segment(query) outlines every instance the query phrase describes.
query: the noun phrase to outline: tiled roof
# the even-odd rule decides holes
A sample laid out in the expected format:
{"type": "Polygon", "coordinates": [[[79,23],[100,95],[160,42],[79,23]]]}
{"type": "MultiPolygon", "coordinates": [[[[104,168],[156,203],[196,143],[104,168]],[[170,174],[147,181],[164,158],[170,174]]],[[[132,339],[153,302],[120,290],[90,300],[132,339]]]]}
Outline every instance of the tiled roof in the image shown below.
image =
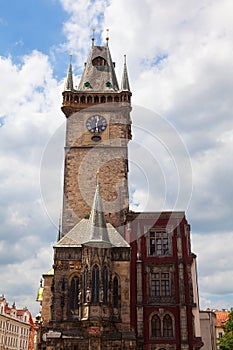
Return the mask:
{"type": "Polygon", "coordinates": [[[220,327],[225,324],[228,319],[229,315],[229,311],[215,311],[216,317],[216,326],[219,327],[220,327]]]}
{"type": "MultiPolygon", "coordinates": [[[[80,222],[59,241],[56,243],[54,247],[73,247],[71,246],[79,247],[90,240],[91,238],[91,224],[89,220],[87,219],[82,219],[80,222]]],[[[109,240],[112,246],[119,247],[129,247],[128,243],[127,243],[118,231],[109,223],[106,224],[109,240]]]]}

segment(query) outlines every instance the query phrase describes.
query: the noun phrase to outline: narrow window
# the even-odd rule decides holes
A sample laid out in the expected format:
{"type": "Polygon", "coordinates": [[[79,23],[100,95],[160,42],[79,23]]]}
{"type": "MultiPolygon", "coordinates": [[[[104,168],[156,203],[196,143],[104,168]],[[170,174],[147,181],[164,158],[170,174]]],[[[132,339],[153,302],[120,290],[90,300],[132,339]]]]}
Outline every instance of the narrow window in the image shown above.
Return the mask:
{"type": "Polygon", "coordinates": [[[167,315],[164,316],[163,323],[163,337],[169,337],[167,338],[173,337],[173,327],[172,320],[171,316],[167,314],[167,315]]]}
{"type": "Polygon", "coordinates": [[[89,268],[85,267],[83,279],[83,285],[84,299],[84,303],[86,303],[87,302],[86,297],[87,293],[88,277],[88,269],[89,268]]]}
{"type": "Polygon", "coordinates": [[[154,315],[151,320],[151,336],[154,337],[158,338],[161,337],[161,321],[158,315],[154,315]]]}
{"type": "Polygon", "coordinates": [[[79,278],[76,276],[72,278],[70,285],[70,310],[74,311],[78,309],[79,297],[79,278]]]}
{"type": "Polygon", "coordinates": [[[93,269],[92,270],[92,292],[91,299],[92,303],[98,303],[99,301],[99,269],[97,265],[94,265],[93,269]]]}
{"type": "Polygon", "coordinates": [[[113,280],[113,306],[114,308],[118,308],[119,304],[119,287],[118,278],[115,276],[113,280]]]}
{"type": "Polygon", "coordinates": [[[106,304],[107,304],[108,300],[108,270],[106,266],[104,266],[102,274],[102,278],[103,290],[103,303],[106,304]]]}

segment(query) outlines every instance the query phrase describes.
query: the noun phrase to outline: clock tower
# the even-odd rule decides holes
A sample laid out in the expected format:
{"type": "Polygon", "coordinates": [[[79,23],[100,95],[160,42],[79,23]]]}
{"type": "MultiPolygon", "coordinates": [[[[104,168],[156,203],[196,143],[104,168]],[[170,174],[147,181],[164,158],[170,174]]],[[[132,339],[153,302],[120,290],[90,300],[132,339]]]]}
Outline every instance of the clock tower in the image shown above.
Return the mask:
{"type": "Polygon", "coordinates": [[[90,214],[95,188],[96,175],[98,171],[102,198],[106,220],[123,233],[123,228],[129,208],[128,183],[128,152],[127,145],[131,137],[131,121],[130,117],[131,105],[131,96],[125,59],[121,84],[119,88],[115,72],[115,65],[111,57],[107,39],[106,46],[95,46],[92,38],[92,45],[78,88],[74,88],[73,81],[72,65],[70,61],[63,97],[62,110],[67,119],[66,141],[65,148],[64,191],[62,226],[62,236],[66,235],[78,222],[90,214]]]}

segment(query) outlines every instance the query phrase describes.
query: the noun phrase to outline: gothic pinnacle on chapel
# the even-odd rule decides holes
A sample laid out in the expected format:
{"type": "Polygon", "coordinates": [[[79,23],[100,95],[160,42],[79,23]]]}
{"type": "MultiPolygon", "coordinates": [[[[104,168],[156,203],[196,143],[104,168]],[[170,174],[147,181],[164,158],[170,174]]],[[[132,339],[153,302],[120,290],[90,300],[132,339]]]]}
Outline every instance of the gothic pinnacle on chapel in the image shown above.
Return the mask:
{"type": "Polygon", "coordinates": [[[126,55],[124,55],[124,64],[123,73],[121,85],[121,90],[124,91],[130,91],[130,87],[129,82],[127,69],[126,60],[126,55]]]}
{"type": "Polygon", "coordinates": [[[70,54],[70,62],[69,66],[66,80],[65,84],[64,91],[72,91],[73,89],[73,81],[72,64],[72,54],[70,54]]]}
{"type": "Polygon", "coordinates": [[[101,196],[100,191],[99,174],[97,171],[97,183],[91,212],[89,220],[91,229],[90,240],[85,244],[91,245],[91,244],[103,246],[110,246],[111,244],[109,239],[105,216],[104,214],[104,210],[101,196]]]}

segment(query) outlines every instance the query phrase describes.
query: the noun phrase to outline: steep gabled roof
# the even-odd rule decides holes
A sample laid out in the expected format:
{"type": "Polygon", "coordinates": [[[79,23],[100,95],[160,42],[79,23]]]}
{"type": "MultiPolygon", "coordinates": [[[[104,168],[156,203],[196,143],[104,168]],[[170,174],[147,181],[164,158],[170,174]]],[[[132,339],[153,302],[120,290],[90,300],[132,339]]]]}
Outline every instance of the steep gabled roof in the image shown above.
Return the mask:
{"type": "MultiPolygon", "coordinates": [[[[79,247],[91,240],[91,228],[90,221],[87,219],[83,219],[73,228],[58,242],[54,245],[54,248],[65,247],[79,247]]],[[[106,226],[110,243],[112,247],[129,247],[129,245],[124,239],[118,231],[109,223],[107,223],[106,226]]]]}
{"type": "Polygon", "coordinates": [[[111,58],[110,51],[108,46],[92,46],[88,59],[85,65],[85,67],[79,86],[78,90],[81,91],[100,92],[104,92],[119,91],[119,88],[116,76],[115,71],[114,65],[111,58]]]}

